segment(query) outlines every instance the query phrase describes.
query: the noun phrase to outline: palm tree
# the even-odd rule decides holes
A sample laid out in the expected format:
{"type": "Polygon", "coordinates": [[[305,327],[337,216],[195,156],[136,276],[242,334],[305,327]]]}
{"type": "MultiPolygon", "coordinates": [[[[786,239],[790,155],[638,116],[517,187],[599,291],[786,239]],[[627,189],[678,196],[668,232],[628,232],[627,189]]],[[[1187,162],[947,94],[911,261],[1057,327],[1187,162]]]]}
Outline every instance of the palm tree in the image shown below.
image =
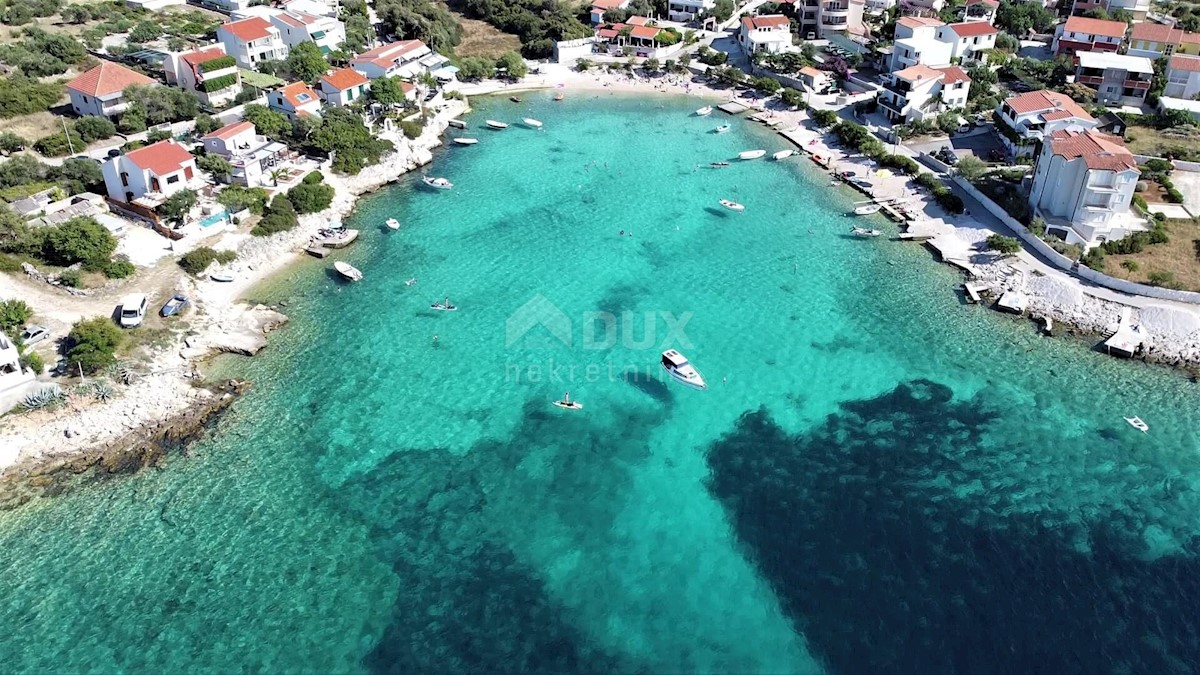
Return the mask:
{"type": "Polygon", "coordinates": [[[272,181],[274,186],[277,187],[280,179],[286,178],[288,174],[287,170],[283,168],[278,168],[271,170],[268,174],[272,181]]]}

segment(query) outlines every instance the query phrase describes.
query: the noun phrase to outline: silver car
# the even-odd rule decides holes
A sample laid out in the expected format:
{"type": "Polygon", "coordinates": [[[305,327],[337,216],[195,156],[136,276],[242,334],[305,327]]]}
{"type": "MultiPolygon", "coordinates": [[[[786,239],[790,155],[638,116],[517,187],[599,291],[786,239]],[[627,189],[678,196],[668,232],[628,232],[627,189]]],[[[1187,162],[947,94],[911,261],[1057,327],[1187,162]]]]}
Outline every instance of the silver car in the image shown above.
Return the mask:
{"type": "Polygon", "coordinates": [[[48,338],[50,334],[48,329],[44,327],[36,325],[30,325],[25,327],[20,336],[20,341],[25,345],[29,346],[48,338]]]}

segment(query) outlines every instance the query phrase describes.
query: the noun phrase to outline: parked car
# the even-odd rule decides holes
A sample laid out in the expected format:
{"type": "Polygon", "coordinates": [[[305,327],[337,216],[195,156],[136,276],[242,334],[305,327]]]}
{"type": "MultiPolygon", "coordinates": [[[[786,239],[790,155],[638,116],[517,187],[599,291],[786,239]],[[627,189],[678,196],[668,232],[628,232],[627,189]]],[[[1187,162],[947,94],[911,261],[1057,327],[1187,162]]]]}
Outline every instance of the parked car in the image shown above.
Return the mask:
{"type": "Polygon", "coordinates": [[[934,155],[935,158],[951,166],[956,165],[959,161],[958,157],[950,146],[947,145],[938,150],[934,155]]]}
{"type": "Polygon", "coordinates": [[[27,346],[35,344],[43,340],[48,338],[50,334],[48,329],[44,327],[36,325],[29,325],[25,327],[20,336],[20,342],[27,346]]]}
{"type": "Polygon", "coordinates": [[[125,297],[122,301],[119,319],[119,323],[122,328],[132,328],[141,325],[145,317],[148,301],[147,296],[143,293],[135,293],[125,297]]]}

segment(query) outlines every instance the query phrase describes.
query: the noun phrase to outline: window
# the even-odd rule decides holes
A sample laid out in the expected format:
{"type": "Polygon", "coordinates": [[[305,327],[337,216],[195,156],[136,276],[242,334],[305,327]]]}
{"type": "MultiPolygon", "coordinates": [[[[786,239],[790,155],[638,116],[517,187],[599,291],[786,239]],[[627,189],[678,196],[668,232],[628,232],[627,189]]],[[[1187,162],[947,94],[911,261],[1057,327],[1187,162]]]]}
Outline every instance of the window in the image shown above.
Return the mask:
{"type": "Polygon", "coordinates": [[[168,177],[166,181],[168,185],[173,184],[179,182],[180,178],[178,175],[172,175],[168,177]]]}
{"type": "Polygon", "coordinates": [[[312,98],[306,93],[301,93],[297,95],[297,99],[302,103],[307,102],[312,98]]]}
{"type": "Polygon", "coordinates": [[[185,167],[184,171],[184,175],[185,179],[190,180],[193,176],[193,172],[191,167],[185,167]]]}
{"type": "Polygon", "coordinates": [[[128,174],[123,172],[120,174],[121,180],[122,187],[123,186],[127,186],[129,185],[128,178],[128,174]]]}

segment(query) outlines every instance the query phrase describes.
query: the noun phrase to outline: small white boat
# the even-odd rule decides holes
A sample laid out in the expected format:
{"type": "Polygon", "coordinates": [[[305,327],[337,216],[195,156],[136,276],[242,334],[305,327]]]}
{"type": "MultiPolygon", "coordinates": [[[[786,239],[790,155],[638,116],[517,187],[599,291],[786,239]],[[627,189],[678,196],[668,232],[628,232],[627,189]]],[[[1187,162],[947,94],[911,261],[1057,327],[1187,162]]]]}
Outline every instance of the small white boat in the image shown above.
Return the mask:
{"type": "Polygon", "coordinates": [[[706,106],[696,110],[694,114],[702,117],[710,115],[713,111],[713,106],[706,106]]]}
{"type": "Polygon", "coordinates": [[[232,282],[234,278],[233,275],[227,272],[214,272],[209,275],[212,281],[225,283],[232,282]]]}
{"type": "Polygon", "coordinates": [[[743,212],[745,209],[744,205],[730,200],[722,199],[718,201],[722,206],[730,210],[738,212],[743,212]]]}
{"type": "Polygon", "coordinates": [[[859,237],[877,237],[883,233],[877,230],[858,227],[852,229],[852,235],[859,237]]]}
{"type": "Polygon", "coordinates": [[[774,153],[771,157],[775,160],[782,160],[787,158],[795,154],[795,150],[789,149],[774,153]]]}
{"type": "Polygon", "coordinates": [[[499,130],[508,128],[508,124],[503,122],[492,120],[486,120],[485,123],[490,128],[499,130]]]}
{"type": "Polygon", "coordinates": [[[742,160],[750,160],[760,158],[766,155],[766,150],[758,149],[760,150],[755,150],[745,151],[738,154],[738,158],[742,160]]]}
{"type": "Polygon", "coordinates": [[[387,227],[392,230],[398,230],[400,227],[400,222],[394,218],[388,218],[386,222],[387,227]]]}
{"type": "Polygon", "coordinates": [[[864,204],[866,205],[857,206],[853,211],[853,215],[860,216],[875,214],[881,210],[882,206],[879,204],[864,204]]]}
{"type": "Polygon", "coordinates": [[[479,143],[478,139],[474,138],[466,137],[459,137],[452,139],[456,144],[463,145],[473,145],[479,143]]]}
{"type": "Polygon", "coordinates": [[[686,358],[676,350],[670,349],[662,353],[661,365],[671,378],[684,385],[692,388],[704,390],[707,386],[701,374],[690,364],[686,358]]]}
{"type": "Polygon", "coordinates": [[[449,190],[453,188],[453,184],[450,181],[443,177],[433,177],[426,176],[421,179],[425,185],[435,189],[444,190],[449,190]]]}
{"type": "Polygon", "coordinates": [[[406,286],[410,286],[416,283],[417,279],[415,277],[410,279],[405,282],[406,286]]]}
{"type": "Polygon", "coordinates": [[[1125,421],[1135,428],[1143,432],[1144,433],[1148,433],[1148,425],[1138,417],[1131,417],[1133,418],[1125,417],[1125,421]]]}
{"type": "Polygon", "coordinates": [[[341,261],[334,262],[334,269],[343,277],[351,281],[358,281],[362,280],[363,276],[359,270],[348,263],[341,261]]]}
{"type": "Polygon", "coordinates": [[[731,125],[727,123],[719,126],[714,129],[714,133],[720,134],[727,132],[731,129],[731,125]]]}
{"type": "Polygon", "coordinates": [[[562,92],[558,92],[555,96],[553,100],[556,101],[560,101],[564,100],[565,96],[562,92]]]}
{"type": "Polygon", "coordinates": [[[435,303],[431,304],[431,308],[435,310],[442,311],[456,311],[457,307],[449,302],[448,298],[445,298],[442,303],[435,303]]]}
{"type": "Polygon", "coordinates": [[[523,118],[523,123],[527,126],[536,129],[540,129],[544,126],[542,122],[533,118],[523,118]]]}
{"type": "Polygon", "coordinates": [[[552,403],[555,406],[566,409],[573,410],[580,410],[583,408],[582,404],[570,400],[569,392],[567,392],[562,400],[556,401],[552,403]]]}

